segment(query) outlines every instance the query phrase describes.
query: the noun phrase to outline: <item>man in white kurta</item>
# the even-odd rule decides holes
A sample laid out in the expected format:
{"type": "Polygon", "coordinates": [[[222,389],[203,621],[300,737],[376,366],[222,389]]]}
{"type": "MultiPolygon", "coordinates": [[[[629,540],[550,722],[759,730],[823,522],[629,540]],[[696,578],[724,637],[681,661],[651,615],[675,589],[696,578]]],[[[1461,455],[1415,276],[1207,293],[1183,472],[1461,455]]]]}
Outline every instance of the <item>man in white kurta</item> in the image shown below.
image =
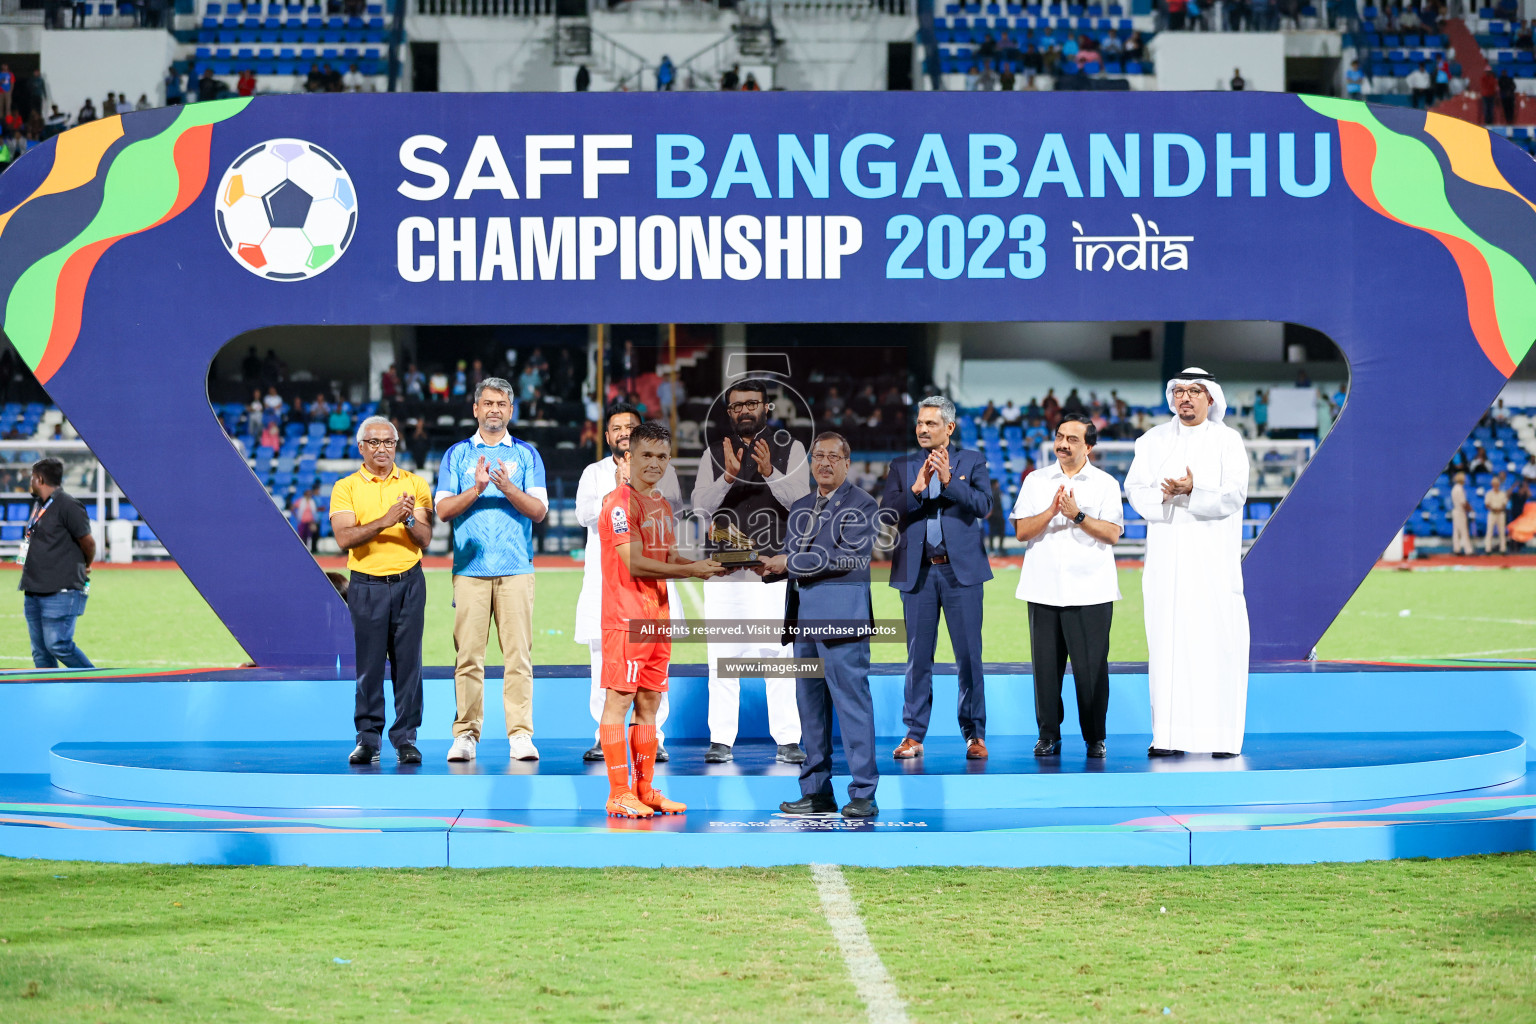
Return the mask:
{"type": "Polygon", "coordinates": [[[1227,407],[1220,387],[1204,370],[1192,366],[1168,383],[1166,394],[1175,418],[1151,429],[1135,442],[1135,456],[1125,483],[1127,499],[1147,523],[1147,548],[1143,581],[1153,736],[1149,757],[1199,750],[1220,757],[1240,754],[1244,735],[1249,649],[1249,630],[1241,566],[1242,525],[1249,477],[1249,460],[1240,433],[1221,422],[1227,407]]]}
{"type": "MultiPolygon", "coordinates": [[[[589,708],[595,722],[600,722],[605,697],[600,685],[602,662],[601,610],[603,586],[597,527],[605,499],[617,486],[617,462],[612,454],[585,468],[575,496],[577,522],[587,530],[586,557],[583,564],[583,581],[576,609],[575,641],[589,646],[591,668],[589,708]]],[[[604,437],[612,452],[627,451],[630,431],[642,421],[637,409],[626,403],[609,409],[604,437]]],[[[681,503],[680,486],[670,461],[657,489],[676,510],[681,503]]],[[[662,728],[670,712],[667,695],[663,693],[656,717],[658,751],[657,761],[667,761],[662,728]]],[[[669,604],[673,618],[683,618],[682,605],[673,582],[667,582],[669,604]]],[[[603,761],[603,754],[594,734],[595,744],[584,755],[585,761],[603,761]]]]}

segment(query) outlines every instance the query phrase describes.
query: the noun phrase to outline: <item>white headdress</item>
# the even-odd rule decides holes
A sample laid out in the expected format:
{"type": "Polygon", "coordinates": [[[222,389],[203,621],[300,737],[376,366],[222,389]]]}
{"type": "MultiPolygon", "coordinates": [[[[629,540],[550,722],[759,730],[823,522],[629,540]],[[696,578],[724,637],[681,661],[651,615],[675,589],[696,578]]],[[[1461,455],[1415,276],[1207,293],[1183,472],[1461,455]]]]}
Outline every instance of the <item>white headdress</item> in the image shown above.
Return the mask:
{"type": "Polygon", "coordinates": [[[1187,367],[1167,383],[1165,390],[1165,397],[1170,410],[1174,410],[1172,391],[1175,386],[1181,385],[1186,386],[1197,384],[1206,388],[1213,401],[1207,419],[1220,422],[1224,417],[1227,407],[1223,392],[1220,386],[1208,372],[1199,367],[1187,367]]]}

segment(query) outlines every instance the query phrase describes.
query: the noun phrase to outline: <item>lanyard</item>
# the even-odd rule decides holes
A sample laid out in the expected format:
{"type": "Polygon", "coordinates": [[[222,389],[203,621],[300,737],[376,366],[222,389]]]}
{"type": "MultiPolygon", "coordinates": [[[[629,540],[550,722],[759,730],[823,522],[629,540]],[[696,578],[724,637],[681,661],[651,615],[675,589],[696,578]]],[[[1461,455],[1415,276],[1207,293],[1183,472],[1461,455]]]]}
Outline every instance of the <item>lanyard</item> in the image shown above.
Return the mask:
{"type": "Polygon", "coordinates": [[[24,532],[24,540],[29,540],[31,534],[42,517],[54,501],[54,496],[50,495],[49,499],[36,513],[28,524],[24,532]]]}

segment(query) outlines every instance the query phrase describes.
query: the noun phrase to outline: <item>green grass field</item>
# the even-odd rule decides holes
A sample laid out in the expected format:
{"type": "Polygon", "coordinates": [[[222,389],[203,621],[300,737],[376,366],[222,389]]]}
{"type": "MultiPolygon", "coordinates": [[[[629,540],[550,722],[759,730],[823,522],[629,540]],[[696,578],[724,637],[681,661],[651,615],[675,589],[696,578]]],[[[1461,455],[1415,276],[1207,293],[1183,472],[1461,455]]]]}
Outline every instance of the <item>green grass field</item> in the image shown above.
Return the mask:
{"type": "MultiPolygon", "coordinates": [[[[1536,659],[1536,569],[1445,570],[1374,570],[1319,644],[1318,655],[1323,659],[1412,660],[1465,657],[1536,659]]],[[[238,665],[247,657],[179,570],[104,569],[95,573],[88,613],[80,620],[76,641],[99,666],[150,669],[238,665]]],[[[573,616],[582,576],[578,570],[540,570],[536,587],[534,660],[536,664],[578,664],[586,661],[585,649],[573,643],[573,616]]],[[[1003,569],[986,590],[986,661],[1028,661],[1029,639],[1025,605],[1014,598],[1018,569],[1003,569]]],[[[446,570],[429,570],[424,658],[427,665],[453,664],[450,572],[446,570]]],[[[1145,661],[1139,570],[1120,570],[1123,599],[1116,608],[1111,647],[1113,661],[1145,661]]],[[[0,646],[0,669],[30,666],[20,595],[0,605],[0,634],[16,640],[0,646]]],[[[874,587],[875,612],[878,617],[900,618],[899,597],[886,585],[874,587]]],[[[683,584],[684,604],[691,618],[702,615],[701,583],[683,584]]],[[[703,663],[705,645],[681,643],[674,648],[674,661],[703,663]]],[[[901,646],[878,644],[873,649],[874,661],[904,661],[901,646]]],[[[948,638],[941,635],[938,660],[952,660],[948,638]]],[[[490,641],[492,663],[499,657],[494,636],[490,641]]]]}
{"type": "MultiPolygon", "coordinates": [[[[807,870],[352,870],[168,867],[0,860],[0,1019],[10,1024],[311,1021],[322,1022],[850,1022],[866,1020],[807,870]]],[[[1168,1019],[1192,1021],[1531,1021],[1536,998],[1536,854],[1445,861],[1190,869],[843,869],[858,909],[912,1022],[958,1022],[1168,1019]]]]}

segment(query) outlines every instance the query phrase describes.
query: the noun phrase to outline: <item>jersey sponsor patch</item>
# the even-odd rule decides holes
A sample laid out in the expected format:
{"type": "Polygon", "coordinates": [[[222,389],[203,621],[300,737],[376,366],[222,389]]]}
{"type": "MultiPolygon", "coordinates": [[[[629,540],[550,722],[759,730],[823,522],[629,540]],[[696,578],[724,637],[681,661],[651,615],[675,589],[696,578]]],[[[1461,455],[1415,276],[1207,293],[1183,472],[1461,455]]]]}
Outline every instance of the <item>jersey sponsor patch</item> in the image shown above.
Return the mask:
{"type": "Polygon", "coordinates": [[[612,532],[615,534],[626,534],[630,531],[626,510],[621,506],[616,505],[611,511],[612,532]]]}

